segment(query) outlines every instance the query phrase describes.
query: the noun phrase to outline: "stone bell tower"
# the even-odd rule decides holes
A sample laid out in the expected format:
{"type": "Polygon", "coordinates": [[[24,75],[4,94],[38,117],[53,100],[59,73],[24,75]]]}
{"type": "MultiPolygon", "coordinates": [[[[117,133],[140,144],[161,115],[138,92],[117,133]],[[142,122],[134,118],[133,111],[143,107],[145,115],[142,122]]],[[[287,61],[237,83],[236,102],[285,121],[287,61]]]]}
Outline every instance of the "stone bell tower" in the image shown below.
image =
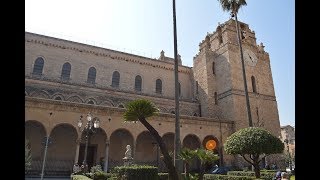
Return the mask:
{"type": "MultiPolygon", "coordinates": [[[[207,34],[205,38],[199,45],[199,52],[194,58],[193,63],[193,68],[195,84],[195,96],[199,101],[201,105],[201,115],[205,117],[213,117],[220,115],[224,119],[234,120],[235,124],[235,130],[241,129],[249,126],[247,115],[242,69],[236,30],[235,21],[231,19],[226,22],[218,25],[215,32],[207,34]]],[[[250,103],[252,120],[254,126],[261,126],[267,129],[278,137],[280,134],[280,125],[277,106],[270,64],[269,54],[265,52],[263,44],[257,45],[256,42],[255,32],[251,30],[247,24],[239,22],[241,33],[244,60],[245,62],[246,78],[250,103]]]]}

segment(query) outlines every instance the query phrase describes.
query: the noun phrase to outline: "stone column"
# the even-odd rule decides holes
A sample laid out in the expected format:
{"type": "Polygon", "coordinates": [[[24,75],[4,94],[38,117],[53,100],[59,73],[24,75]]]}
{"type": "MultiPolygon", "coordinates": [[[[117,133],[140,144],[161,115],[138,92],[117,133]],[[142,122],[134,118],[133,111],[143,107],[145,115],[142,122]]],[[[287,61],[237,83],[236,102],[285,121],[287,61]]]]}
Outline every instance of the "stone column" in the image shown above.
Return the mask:
{"type": "Polygon", "coordinates": [[[108,163],[109,149],[109,144],[110,146],[109,140],[106,140],[106,145],[105,156],[104,160],[105,158],[104,167],[104,171],[107,172],[108,170],[108,163]]]}
{"type": "Polygon", "coordinates": [[[76,149],[75,156],[75,160],[74,164],[77,164],[78,163],[79,153],[80,146],[81,140],[81,138],[80,138],[76,140],[76,149]]]}

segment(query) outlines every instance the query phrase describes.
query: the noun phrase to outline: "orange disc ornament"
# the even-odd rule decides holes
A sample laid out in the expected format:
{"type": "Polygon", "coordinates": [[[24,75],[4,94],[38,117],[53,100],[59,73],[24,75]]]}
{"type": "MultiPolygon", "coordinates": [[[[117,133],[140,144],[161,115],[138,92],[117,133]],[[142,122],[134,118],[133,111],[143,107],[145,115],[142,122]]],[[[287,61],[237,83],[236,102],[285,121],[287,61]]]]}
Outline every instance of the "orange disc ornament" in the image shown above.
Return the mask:
{"type": "Polygon", "coordinates": [[[216,142],[213,140],[209,140],[208,142],[207,140],[206,147],[207,150],[212,150],[216,148],[216,142]]]}

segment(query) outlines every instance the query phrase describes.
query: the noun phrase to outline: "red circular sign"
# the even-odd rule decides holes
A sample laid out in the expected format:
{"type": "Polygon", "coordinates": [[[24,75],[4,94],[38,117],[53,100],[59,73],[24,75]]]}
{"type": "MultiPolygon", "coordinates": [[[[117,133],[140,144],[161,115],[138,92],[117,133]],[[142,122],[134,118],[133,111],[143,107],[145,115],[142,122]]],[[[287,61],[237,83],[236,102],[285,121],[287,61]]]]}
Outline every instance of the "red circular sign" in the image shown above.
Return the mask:
{"type": "Polygon", "coordinates": [[[208,140],[210,141],[207,141],[206,145],[206,149],[208,150],[212,150],[216,148],[216,141],[212,140],[208,140]]]}

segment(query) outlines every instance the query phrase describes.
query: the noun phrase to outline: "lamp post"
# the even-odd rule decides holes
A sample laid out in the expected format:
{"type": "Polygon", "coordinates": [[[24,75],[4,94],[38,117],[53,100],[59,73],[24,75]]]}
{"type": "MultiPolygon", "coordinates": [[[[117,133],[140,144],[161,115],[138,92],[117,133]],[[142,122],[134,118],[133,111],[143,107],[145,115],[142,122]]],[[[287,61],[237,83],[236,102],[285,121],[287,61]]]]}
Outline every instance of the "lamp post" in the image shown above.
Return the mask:
{"type": "MultiPolygon", "coordinates": [[[[44,171],[46,162],[47,150],[50,143],[51,145],[50,135],[50,131],[49,134],[46,138],[45,136],[45,144],[44,155],[42,164],[41,175],[41,180],[43,180],[44,176],[44,171]]],[[[49,117],[51,117],[53,113],[51,111],[49,114],[49,117]]],[[[50,125],[50,119],[49,121],[49,127],[50,125]]]]}
{"type": "Polygon", "coordinates": [[[289,141],[290,140],[286,139],[283,141],[286,143],[287,147],[287,151],[289,158],[289,162],[288,160],[290,171],[292,171],[291,159],[291,155],[289,149],[289,141]]]}
{"type": "Polygon", "coordinates": [[[85,132],[85,150],[83,162],[81,168],[84,170],[85,174],[88,170],[87,160],[87,156],[88,142],[89,137],[91,134],[96,132],[96,129],[98,129],[100,124],[100,122],[99,118],[95,117],[94,118],[90,112],[87,115],[87,119],[86,117],[87,122],[85,122],[85,126],[82,126],[83,124],[82,116],[80,116],[80,118],[78,122],[78,127],[80,132],[85,132]]]}

